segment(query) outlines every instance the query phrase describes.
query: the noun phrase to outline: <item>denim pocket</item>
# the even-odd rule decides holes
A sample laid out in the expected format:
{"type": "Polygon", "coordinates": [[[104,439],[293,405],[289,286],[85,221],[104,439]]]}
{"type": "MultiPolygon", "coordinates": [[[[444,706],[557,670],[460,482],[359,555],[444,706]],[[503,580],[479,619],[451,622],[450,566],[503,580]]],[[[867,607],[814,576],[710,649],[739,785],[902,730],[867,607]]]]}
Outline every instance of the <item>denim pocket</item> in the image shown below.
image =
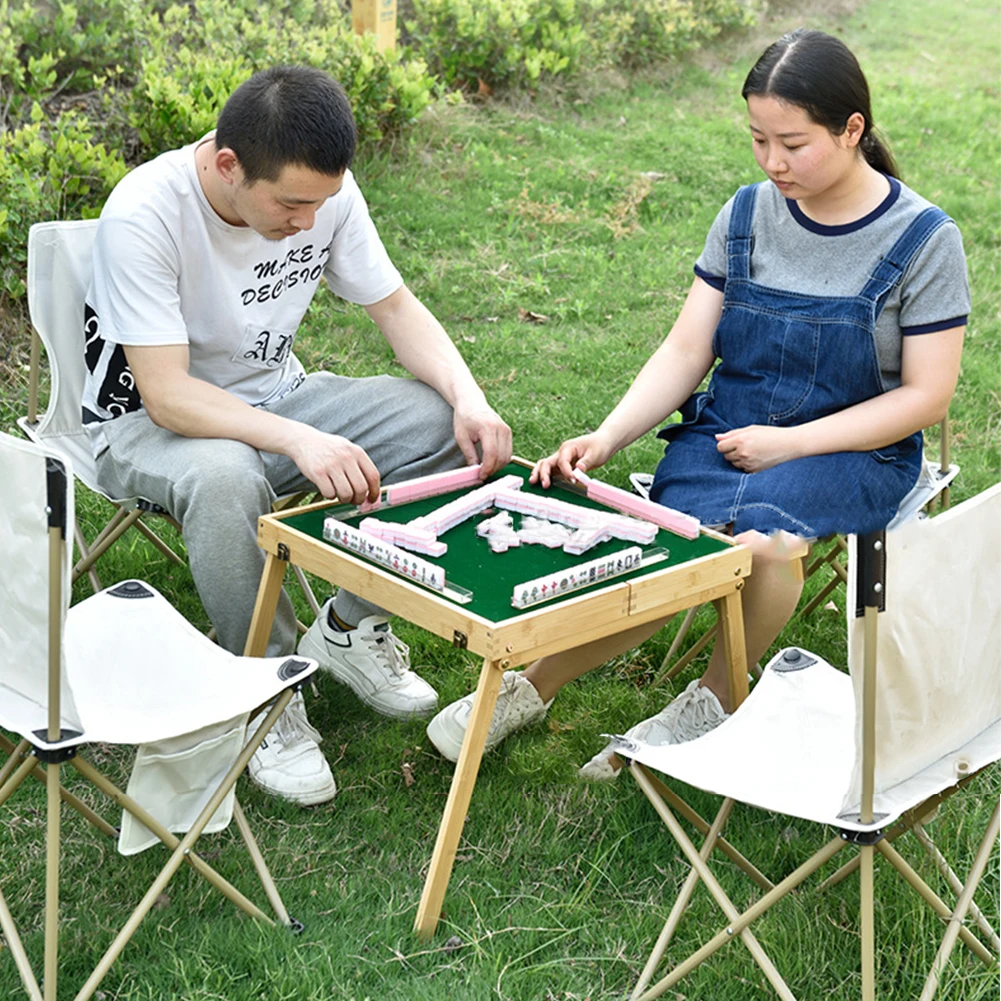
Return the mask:
{"type": "MultiPolygon", "coordinates": [[[[777,424],[788,420],[798,414],[813,392],[817,376],[820,342],[820,324],[797,321],[782,323],[776,320],[772,322],[771,350],[777,351],[779,360],[768,408],[768,423],[777,424]]],[[[756,357],[755,363],[765,367],[768,360],[756,357]]]]}

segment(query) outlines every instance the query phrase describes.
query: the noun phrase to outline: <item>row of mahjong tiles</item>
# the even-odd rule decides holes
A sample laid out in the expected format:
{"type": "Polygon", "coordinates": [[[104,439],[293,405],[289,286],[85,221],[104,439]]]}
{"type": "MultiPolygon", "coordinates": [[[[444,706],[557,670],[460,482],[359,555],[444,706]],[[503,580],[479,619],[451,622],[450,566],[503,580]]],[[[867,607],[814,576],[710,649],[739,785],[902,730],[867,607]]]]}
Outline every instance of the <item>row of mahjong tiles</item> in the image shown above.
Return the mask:
{"type": "MultiPolygon", "coordinates": [[[[534,545],[516,547],[501,555],[491,553],[486,540],[477,536],[477,525],[488,513],[484,511],[481,517],[470,518],[449,529],[440,537],[447,545],[447,553],[438,557],[418,557],[444,569],[448,582],[474,594],[466,608],[490,621],[501,621],[521,614],[522,610],[512,607],[512,593],[515,586],[580,568],[581,563],[608,557],[630,547],[617,538],[602,543],[582,556],[534,545]]],[[[371,517],[402,524],[428,515],[471,491],[465,488],[363,512],[350,505],[316,509],[282,519],[286,525],[317,539],[323,539],[323,521],[331,513],[356,529],[363,519],[371,517]]],[[[723,550],[728,544],[705,534],[689,540],[659,528],[656,537],[650,545],[671,552],[667,558],[632,569],[616,579],[626,580],[723,550]]],[[[553,497],[586,508],[610,514],[618,513],[585,497],[579,489],[557,483],[548,491],[526,481],[520,490],[541,497],[553,497]]],[[[492,483],[504,476],[527,476],[528,469],[512,462],[487,481],[492,483]]],[[[603,578],[586,590],[561,592],[547,603],[558,602],[604,585],[603,578]]],[[[361,554],[353,554],[375,565],[381,565],[361,554]]]]}

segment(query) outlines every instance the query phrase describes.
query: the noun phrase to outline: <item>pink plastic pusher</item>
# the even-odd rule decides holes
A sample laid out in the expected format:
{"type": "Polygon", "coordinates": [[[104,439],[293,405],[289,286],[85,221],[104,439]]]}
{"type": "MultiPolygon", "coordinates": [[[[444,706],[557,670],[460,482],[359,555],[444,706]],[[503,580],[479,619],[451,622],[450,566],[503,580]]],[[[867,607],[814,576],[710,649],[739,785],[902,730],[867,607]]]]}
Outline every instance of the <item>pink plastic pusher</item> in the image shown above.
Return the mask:
{"type": "Polygon", "coordinates": [[[607,505],[615,509],[653,523],[687,539],[694,539],[698,537],[701,523],[693,517],[665,506],[636,496],[622,489],[594,480],[581,470],[574,469],[574,477],[585,486],[588,498],[607,505]]]}
{"type": "MultiPolygon", "coordinates": [[[[433,496],[480,483],[481,464],[476,464],[458,469],[416,478],[402,483],[389,486],[385,489],[385,503],[394,505],[433,496]]],[[[359,507],[360,513],[369,513],[379,509],[383,502],[381,498],[373,502],[364,501],[359,507]]]]}

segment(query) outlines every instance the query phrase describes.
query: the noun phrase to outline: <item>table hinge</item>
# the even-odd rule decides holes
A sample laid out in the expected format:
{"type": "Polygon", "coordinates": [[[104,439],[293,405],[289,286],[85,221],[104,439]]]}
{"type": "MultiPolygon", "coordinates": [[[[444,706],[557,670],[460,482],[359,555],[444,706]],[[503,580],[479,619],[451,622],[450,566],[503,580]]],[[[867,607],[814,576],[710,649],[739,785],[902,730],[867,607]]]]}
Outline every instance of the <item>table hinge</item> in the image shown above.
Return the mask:
{"type": "Polygon", "coordinates": [[[285,562],[288,562],[290,558],[290,552],[287,544],[280,542],[277,546],[277,558],[285,562]]]}
{"type": "Polygon", "coordinates": [[[452,642],[454,647],[461,649],[466,649],[468,646],[468,638],[467,634],[459,630],[454,630],[452,642]]]}

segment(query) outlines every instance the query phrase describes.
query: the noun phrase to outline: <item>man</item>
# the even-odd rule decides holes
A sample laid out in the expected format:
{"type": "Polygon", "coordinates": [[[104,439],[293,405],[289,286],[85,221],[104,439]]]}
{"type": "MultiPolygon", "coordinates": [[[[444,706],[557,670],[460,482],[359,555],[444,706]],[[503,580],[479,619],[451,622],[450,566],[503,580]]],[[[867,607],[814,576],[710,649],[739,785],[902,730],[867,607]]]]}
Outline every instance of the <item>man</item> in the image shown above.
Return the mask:
{"type": "MultiPolygon", "coordinates": [[[[403,282],[381,243],[350,169],[356,139],[352,111],[340,86],[318,69],[279,66],[256,74],[236,90],[224,107],[214,133],[134,169],[113,191],[102,213],[94,250],[94,272],[85,312],[87,380],[83,404],[101,483],[117,496],[142,496],[169,511],[182,525],[195,584],[223,647],[242,653],[264,559],[256,541],[256,523],[277,497],[314,486],[326,497],[354,503],[377,497],[381,480],[403,480],[482,459],[485,477],[510,458],[510,430],[489,405],[444,329],[403,282]],[[335,294],[364,307],[413,378],[350,379],[329,373],[306,374],[292,350],[295,334],[322,276],[335,294]]],[[[429,713],[436,707],[437,693],[410,670],[406,647],[392,635],[384,611],[342,590],[324,606],[299,648],[378,711],[395,717],[429,713]]],[[[266,790],[308,806],[334,797],[336,786],[298,696],[250,764],[250,776],[266,790]]],[[[295,618],[289,599],[282,594],[268,651],[271,656],[290,653],[295,640],[295,618]]]]}

